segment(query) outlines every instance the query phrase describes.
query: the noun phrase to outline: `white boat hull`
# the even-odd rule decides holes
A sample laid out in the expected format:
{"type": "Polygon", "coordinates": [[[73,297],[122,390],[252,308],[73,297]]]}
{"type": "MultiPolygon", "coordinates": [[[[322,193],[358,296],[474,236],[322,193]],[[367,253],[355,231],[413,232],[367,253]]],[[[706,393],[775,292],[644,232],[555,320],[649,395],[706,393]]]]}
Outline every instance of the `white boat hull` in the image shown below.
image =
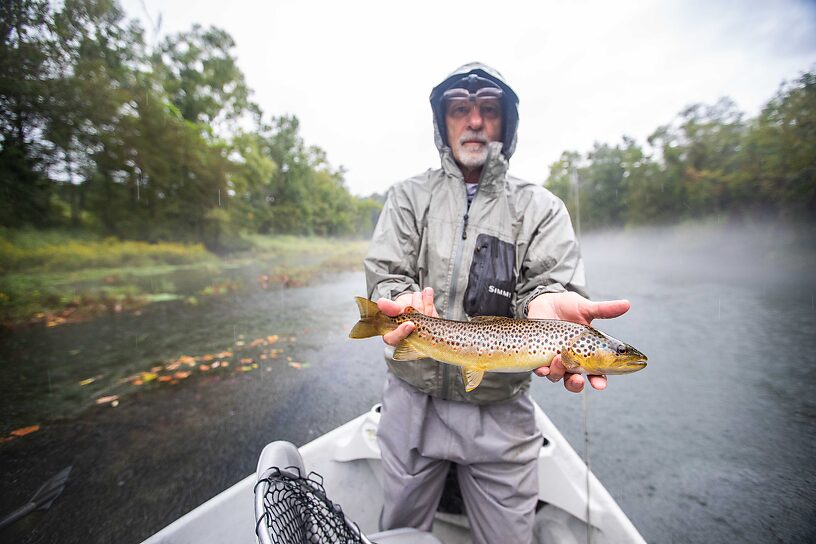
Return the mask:
{"type": "MultiPolygon", "coordinates": [[[[592,473],[587,474],[586,465],[541,409],[536,405],[538,425],[547,441],[539,453],[539,500],[546,504],[537,512],[534,533],[534,542],[644,543],[645,541],[611,496],[592,473]],[[588,541],[586,532],[589,525],[592,533],[588,541]],[[587,487],[591,506],[587,508],[587,487]]],[[[379,417],[378,405],[370,411],[299,448],[306,470],[321,474],[328,498],[341,505],[347,517],[357,523],[365,534],[376,533],[382,501],[382,472],[376,434],[379,417]]],[[[255,544],[254,488],[257,475],[252,474],[147,539],[143,544],[255,544]]],[[[445,544],[470,543],[467,519],[463,516],[438,513],[433,532],[445,544]]],[[[263,470],[267,461],[262,457],[258,465],[263,470]]]]}

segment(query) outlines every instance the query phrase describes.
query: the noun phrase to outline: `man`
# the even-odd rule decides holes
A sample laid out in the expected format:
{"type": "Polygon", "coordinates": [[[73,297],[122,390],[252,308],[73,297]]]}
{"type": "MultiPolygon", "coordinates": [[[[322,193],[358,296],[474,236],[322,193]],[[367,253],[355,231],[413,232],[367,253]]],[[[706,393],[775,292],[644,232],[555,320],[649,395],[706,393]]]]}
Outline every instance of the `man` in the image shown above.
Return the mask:
{"type": "MultiPolygon", "coordinates": [[[[585,289],[583,263],[565,205],[546,189],[507,175],[508,161],[515,149],[519,99],[497,71],[477,63],[461,67],[431,91],[435,137],[443,166],[395,185],[390,190],[365,261],[369,297],[377,300],[381,311],[394,317],[410,306],[428,315],[460,320],[480,315],[562,319],[587,324],[594,318],[619,316],[630,308],[627,301],[591,302],[579,294],[585,289]]],[[[386,348],[388,372],[378,437],[383,459],[385,500],[380,529],[408,526],[430,530],[451,461],[455,463],[474,543],[530,542],[538,485],[536,461],[541,442],[529,393],[530,373],[487,373],[478,388],[467,394],[458,368],[428,359],[403,362],[392,361],[386,348]]],[[[579,392],[585,386],[582,375],[566,374],[558,356],[551,366],[538,369],[534,373],[565,384],[568,391],[579,392]]],[[[394,347],[415,329],[410,321],[384,336],[384,342],[394,347]]],[[[595,389],[606,388],[605,376],[588,377],[595,389]]]]}

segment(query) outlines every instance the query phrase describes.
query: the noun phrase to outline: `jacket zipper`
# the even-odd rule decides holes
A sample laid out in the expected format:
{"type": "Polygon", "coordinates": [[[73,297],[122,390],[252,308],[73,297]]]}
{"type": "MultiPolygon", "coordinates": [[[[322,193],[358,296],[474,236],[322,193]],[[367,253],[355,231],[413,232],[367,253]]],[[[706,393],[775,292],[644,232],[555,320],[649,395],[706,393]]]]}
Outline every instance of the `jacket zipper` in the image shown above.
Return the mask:
{"type": "MultiPolygon", "coordinates": [[[[487,167],[485,166],[480,177],[479,185],[470,204],[468,204],[467,189],[463,180],[461,185],[464,192],[464,200],[465,212],[463,216],[461,236],[457,238],[452,275],[451,287],[448,294],[449,306],[451,309],[456,297],[459,273],[465,242],[467,239],[467,229],[469,217],[469,210],[475,203],[479,195],[481,186],[487,172],[487,167]]],[[[452,398],[450,381],[451,365],[443,364],[442,388],[443,398],[448,399],[452,398]]],[[[445,316],[451,319],[455,319],[459,316],[453,315],[451,316],[445,316]]]]}
{"type": "MultiPolygon", "coordinates": [[[[454,252],[454,261],[452,273],[452,280],[448,295],[448,300],[450,301],[449,308],[453,308],[453,304],[456,299],[458,280],[464,246],[464,242],[467,238],[467,231],[469,208],[467,202],[467,190],[463,182],[461,186],[465,192],[464,197],[465,212],[463,216],[461,231],[461,235],[455,239],[457,240],[454,252]]],[[[442,392],[443,398],[448,399],[452,398],[449,390],[451,386],[450,383],[451,379],[450,375],[451,369],[451,365],[443,364],[442,387],[442,392]]],[[[446,316],[450,319],[457,319],[457,315],[446,316]]]]}

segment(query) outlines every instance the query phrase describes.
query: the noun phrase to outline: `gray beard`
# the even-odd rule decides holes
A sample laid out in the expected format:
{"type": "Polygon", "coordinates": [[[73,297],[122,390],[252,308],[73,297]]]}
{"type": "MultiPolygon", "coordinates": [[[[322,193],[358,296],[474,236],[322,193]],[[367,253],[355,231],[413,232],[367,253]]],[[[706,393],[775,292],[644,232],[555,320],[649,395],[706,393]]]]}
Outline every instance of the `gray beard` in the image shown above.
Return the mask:
{"type": "Polygon", "coordinates": [[[487,139],[482,132],[465,132],[455,144],[454,149],[454,156],[458,155],[458,159],[461,165],[469,169],[480,167],[484,165],[487,160],[489,149],[487,143],[487,139]],[[479,151],[470,151],[466,149],[463,142],[475,139],[484,141],[484,145],[481,146],[479,151]]]}

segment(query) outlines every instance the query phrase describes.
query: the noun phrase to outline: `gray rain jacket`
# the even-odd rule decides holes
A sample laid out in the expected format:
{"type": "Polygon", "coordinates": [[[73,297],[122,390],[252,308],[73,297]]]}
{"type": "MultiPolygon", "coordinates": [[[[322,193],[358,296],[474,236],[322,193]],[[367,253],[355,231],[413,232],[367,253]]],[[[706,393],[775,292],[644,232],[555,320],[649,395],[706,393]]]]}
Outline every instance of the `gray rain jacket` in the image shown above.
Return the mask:
{"type": "MultiPolygon", "coordinates": [[[[392,299],[406,292],[418,291],[427,286],[434,287],[436,308],[442,318],[460,320],[479,315],[526,317],[527,304],[539,294],[569,290],[584,292],[585,280],[583,264],[568,213],[562,201],[543,187],[514,178],[507,173],[509,159],[515,148],[518,122],[517,97],[498,72],[484,65],[474,63],[461,67],[433,89],[430,98],[434,116],[435,141],[440,153],[442,168],[426,172],[397,184],[390,189],[365,260],[368,295],[373,301],[381,297],[392,299]],[[490,79],[505,91],[503,109],[503,142],[489,143],[489,155],[482,172],[476,195],[469,208],[463,176],[447,144],[441,94],[469,72],[490,79]]],[[[502,401],[514,397],[529,387],[530,373],[486,373],[481,385],[469,394],[465,392],[461,373],[457,367],[428,359],[403,362],[392,361],[388,347],[385,358],[392,373],[427,394],[445,399],[484,404],[502,401]]]]}

